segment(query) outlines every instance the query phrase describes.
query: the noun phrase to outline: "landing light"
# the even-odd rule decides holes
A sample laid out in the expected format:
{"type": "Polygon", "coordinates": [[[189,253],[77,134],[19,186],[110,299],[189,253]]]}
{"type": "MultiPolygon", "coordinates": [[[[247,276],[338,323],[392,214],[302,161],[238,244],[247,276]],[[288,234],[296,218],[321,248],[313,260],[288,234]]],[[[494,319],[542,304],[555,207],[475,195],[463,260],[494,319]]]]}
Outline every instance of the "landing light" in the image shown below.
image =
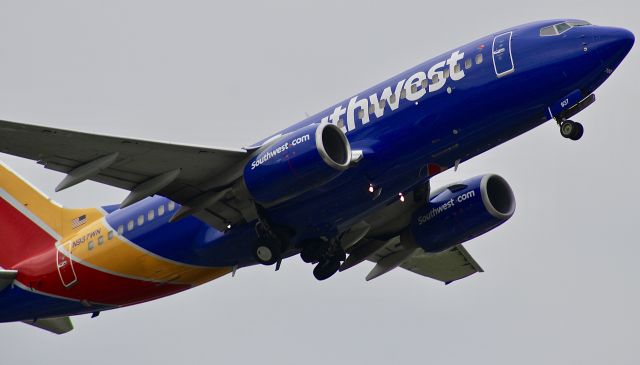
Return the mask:
{"type": "Polygon", "coordinates": [[[370,184],[368,190],[370,193],[373,193],[375,189],[374,188],[372,184],[370,184]]]}
{"type": "Polygon", "coordinates": [[[405,201],[405,197],[404,197],[403,193],[399,193],[400,201],[400,202],[404,202],[405,201]]]}

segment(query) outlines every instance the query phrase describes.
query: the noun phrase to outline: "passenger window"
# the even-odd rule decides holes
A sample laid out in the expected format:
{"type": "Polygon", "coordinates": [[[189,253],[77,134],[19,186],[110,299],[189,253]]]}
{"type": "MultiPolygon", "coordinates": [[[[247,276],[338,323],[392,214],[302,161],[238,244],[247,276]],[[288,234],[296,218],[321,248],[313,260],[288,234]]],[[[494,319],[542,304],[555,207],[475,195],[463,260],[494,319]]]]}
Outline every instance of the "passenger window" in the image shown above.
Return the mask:
{"type": "Polygon", "coordinates": [[[480,53],[476,55],[475,60],[476,65],[478,65],[482,63],[483,61],[483,55],[480,53]]]}
{"type": "Polygon", "coordinates": [[[443,77],[444,79],[448,79],[450,75],[450,69],[448,68],[446,68],[443,73],[443,77]]]}
{"type": "Polygon", "coordinates": [[[460,64],[456,64],[454,67],[454,71],[457,73],[458,73],[461,71],[461,67],[460,64]]]}
{"type": "Polygon", "coordinates": [[[170,200],[167,206],[168,207],[168,211],[173,211],[175,208],[175,202],[171,201],[170,200]]]}
{"type": "Polygon", "coordinates": [[[144,217],[143,215],[139,215],[137,219],[137,222],[138,226],[142,226],[144,223],[144,217]]]}
{"type": "Polygon", "coordinates": [[[94,243],[93,241],[89,241],[88,244],[88,250],[92,250],[94,247],[94,243]]]}
{"type": "Polygon", "coordinates": [[[154,210],[150,210],[147,214],[147,219],[148,221],[152,221],[154,218],[155,213],[154,210]]]}
{"type": "Polygon", "coordinates": [[[400,98],[401,100],[406,99],[406,89],[402,89],[400,96],[400,98]]]}
{"type": "Polygon", "coordinates": [[[165,211],[165,209],[164,205],[162,205],[157,208],[158,216],[160,216],[164,215],[165,211]]]}
{"type": "Polygon", "coordinates": [[[465,69],[470,69],[472,66],[472,60],[470,59],[466,59],[465,62],[465,69]]]}
{"type": "Polygon", "coordinates": [[[98,245],[102,245],[104,242],[104,237],[102,236],[101,235],[98,239],[98,245]]]}
{"type": "MultiPolygon", "coordinates": [[[[341,117],[336,124],[339,128],[343,128],[344,126],[344,121],[341,117]]],[[[173,210],[171,206],[171,203],[170,202],[168,207],[170,212],[171,211],[173,210]]]]}
{"type": "Polygon", "coordinates": [[[127,229],[128,231],[132,231],[134,228],[134,222],[135,221],[131,220],[127,223],[127,229]]]}
{"type": "Polygon", "coordinates": [[[113,235],[114,235],[113,231],[110,230],[108,233],[108,240],[109,240],[113,239],[113,235]]]}
{"type": "Polygon", "coordinates": [[[437,84],[439,82],[439,78],[438,74],[434,74],[432,78],[432,82],[433,84],[437,84]]]}
{"type": "Polygon", "coordinates": [[[386,106],[386,100],[380,100],[379,105],[380,105],[379,109],[384,109],[386,106]]]}
{"type": "Polygon", "coordinates": [[[358,112],[358,118],[362,120],[364,116],[364,112],[361,108],[358,112]]]}
{"type": "Polygon", "coordinates": [[[395,103],[397,98],[396,99],[396,94],[392,94],[389,98],[389,101],[392,105],[393,104],[395,103]]]}
{"type": "Polygon", "coordinates": [[[422,81],[421,84],[422,88],[425,89],[426,89],[428,85],[428,81],[426,79],[422,81]]]}
{"type": "Polygon", "coordinates": [[[372,103],[369,107],[369,114],[374,114],[375,112],[375,107],[372,103]]]}

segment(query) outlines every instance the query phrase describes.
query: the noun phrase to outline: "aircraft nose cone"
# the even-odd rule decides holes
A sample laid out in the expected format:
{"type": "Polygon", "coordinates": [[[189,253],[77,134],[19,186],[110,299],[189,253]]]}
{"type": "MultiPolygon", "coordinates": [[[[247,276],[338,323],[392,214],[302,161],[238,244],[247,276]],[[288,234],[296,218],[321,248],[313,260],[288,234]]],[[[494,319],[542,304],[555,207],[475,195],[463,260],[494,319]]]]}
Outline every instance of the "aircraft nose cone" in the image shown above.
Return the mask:
{"type": "Polygon", "coordinates": [[[595,45],[604,63],[609,67],[615,69],[622,61],[630,51],[635,41],[634,35],[628,30],[621,28],[605,27],[596,32],[596,40],[595,45]]]}
{"type": "Polygon", "coordinates": [[[614,28],[612,38],[612,42],[614,45],[614,47],[617,47],[621,53],[624,53],[624,57],[630,51],[635,41],[635,37],[633,33],[627,29],[621,28],[614,28]]]}

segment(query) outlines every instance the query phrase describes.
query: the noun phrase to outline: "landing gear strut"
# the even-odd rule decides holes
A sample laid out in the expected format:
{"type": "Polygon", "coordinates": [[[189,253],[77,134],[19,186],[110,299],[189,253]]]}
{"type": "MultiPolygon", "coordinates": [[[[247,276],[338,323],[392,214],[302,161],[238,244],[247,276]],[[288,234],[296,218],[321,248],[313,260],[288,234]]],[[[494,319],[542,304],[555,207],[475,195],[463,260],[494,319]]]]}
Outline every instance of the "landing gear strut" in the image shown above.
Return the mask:
{"type": "Polygon", "coordinates": [[[253,254],[256,261],[264,265],[271,265],[276,264],[276,271],[279,270],[282,259],[282,253],[288,249],[289,243],[288,237],[290,237],[292,232],[287,232],[286,227],[281,227],[270,224],[262,209],[258,209],[258,213],[259,219],[255,226],[256,232],[259,238],[253,247],[253,254]]]}
{"type": "Polygon", "coordinates": [[[558,121],[560,128],[561,135],[565,138],[567,138],[575,141],[579,140],[582,136],[584,132],[584,127],[579,123],[568,120],[558,121]]]}

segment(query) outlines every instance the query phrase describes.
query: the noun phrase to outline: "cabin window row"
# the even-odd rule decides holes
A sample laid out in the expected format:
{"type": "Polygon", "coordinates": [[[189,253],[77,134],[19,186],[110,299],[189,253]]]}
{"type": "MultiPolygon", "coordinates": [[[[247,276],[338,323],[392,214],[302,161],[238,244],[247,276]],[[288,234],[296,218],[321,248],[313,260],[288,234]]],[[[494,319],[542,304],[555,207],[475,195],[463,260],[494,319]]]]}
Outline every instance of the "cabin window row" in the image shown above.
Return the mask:
{"type": "Polygon", "coordinates": [[[154,220],[156,216],[159,217],[163,216],[167,211],[171,212],[175,210],[176,206],[175,202],[169,201],[165,206],[164,204],[159,206],[155,209],[149,210],[146,214],[142,214],[138,216],[135,220],[132,219],[127,222],[126,227],[122,224],[118,226],[117,230],[120,235],[124,234],[126,228],[126,231],[129,232],[133,230],[137,227],[143,226],[145,222],[149,222],[154,220]]]}
{"type": "MultiPolygon", "coordinates": [[[[105,239],[102,235],[97,238],[97,245],[101,246],[105,243],[105,239]]],[[[95,244],[93,240],[89,240],[87,244],[88,251],[89,250],[93,250],[95,246],[95,244]]],[[[112,240],[114,236],[114,233],[111,229],[107,234],[107,240],[112,240]]]]}

